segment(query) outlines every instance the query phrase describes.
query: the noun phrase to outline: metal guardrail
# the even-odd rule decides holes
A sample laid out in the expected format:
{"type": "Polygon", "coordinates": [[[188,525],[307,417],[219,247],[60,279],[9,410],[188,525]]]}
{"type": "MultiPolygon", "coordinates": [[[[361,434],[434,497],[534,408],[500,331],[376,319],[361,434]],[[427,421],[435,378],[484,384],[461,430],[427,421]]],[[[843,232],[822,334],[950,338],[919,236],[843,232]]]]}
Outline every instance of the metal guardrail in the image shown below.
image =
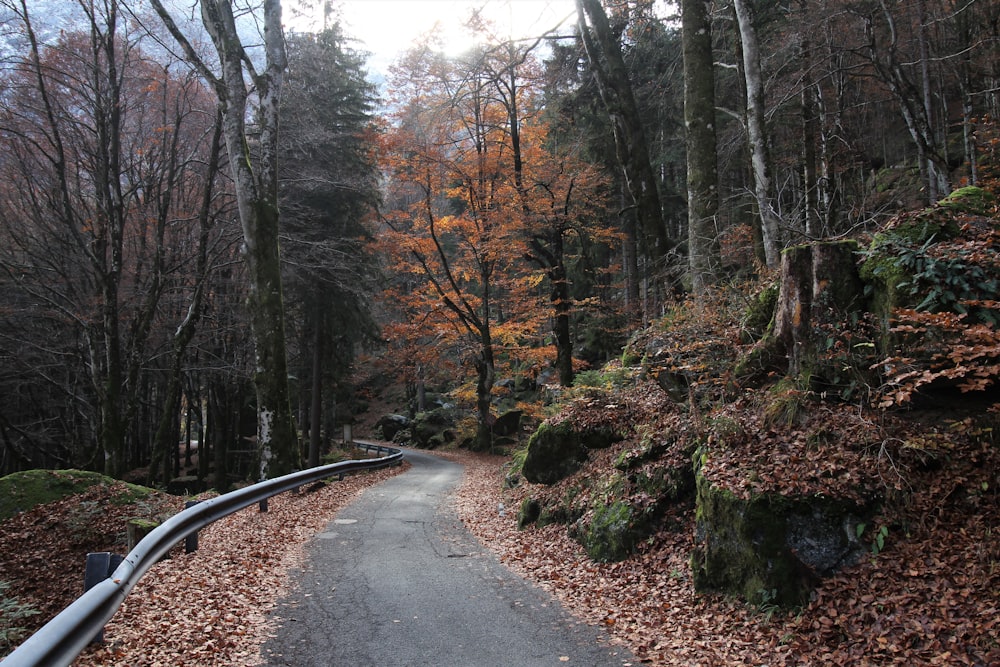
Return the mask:
{"type": "Polygon", "coordinates": [[[101,631],[142,576],[171,549],[182,540],[214,522],[234,512],[300,486],[336,475],[385,467],[402,462],[403,453],[399,449],[361,442],[354,442],[354,447],[386,455],[379,458],[341,462],[309,469],[266,481],[201,502],[173,516],[152,531],[138,543],[109,577],[92,587],[31,636],[1,662],[4,667],[45,667],[68,666],[101,631]]]}

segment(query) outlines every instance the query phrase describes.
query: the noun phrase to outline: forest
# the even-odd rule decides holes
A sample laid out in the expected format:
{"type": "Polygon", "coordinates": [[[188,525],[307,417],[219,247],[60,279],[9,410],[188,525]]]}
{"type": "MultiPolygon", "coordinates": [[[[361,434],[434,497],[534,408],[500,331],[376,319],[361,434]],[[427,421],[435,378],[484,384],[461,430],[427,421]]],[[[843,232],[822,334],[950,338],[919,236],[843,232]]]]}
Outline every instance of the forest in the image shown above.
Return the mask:
{"type": "MultiPolygon", "coordinates": [[[[680,14],[705,24],[711,43],[685,43],[683,21],[654,16],[645,2],[580,2],[580,26],[512,44],[472,21],[482,47],[457,58],[417,46],[398,62],[383,92],[366,79],[364,58],[337,26],[318,34],[287,34],[279,136],[262,145],[257,83],[244,91],[247,125],[240,130],[256,180],[276,179],[281,265],[282,295],[289,384],[282,399],[294,416],[294,458],[312,461],[358,413],[375,377],[405,385],[412,400],[428,385],[468,409],[478,448],[486,448],[500,380],[523,378],[570,386],[579,370],[593,369],[620,354],[627,337],[691,295],[769,274],[788,245],[871,234],[895,213],[938,201],[957,187],[988,182],[998,101],[997,8],[991,3],[826,3],[819,5],[714,6],[710,15],[680,14]]],[[[3,352],[0,473],[39,467],[80,467],[121,477],[141,469],[150,483],[180,476],[186,454],[172,445],[195,442],[203,454],[193,474],[221,488],[257,467],[257,362],[247,297],[257,292],[239,222],[243,217],[217,90],[208,57],[193,65],[156,16],[135,14],[127,3],[80,4],[78,29],[53,31],[27,5],[4,3],[9,47],[4,61],[3,352]]]]}
{"type": "MultiPolygon", "coordinates": [[[[966,492],[988,531],[980,543],[996,582],[997,459],[992,437],[999,366],[1000,4],[984,0],[823,0],[804,2],[680,0],[665,16],[651,0],[576,0],[576,19],[527,39],[508,39],[475,12],[465,24],[478,46],[451,56],[431,37],[406,51],[379,86],[369,78],[364,51],[335,19],[314,32],[283,30],[281,4],[201,0],[195,15],[160,1],[74,0],[69,19],[54,24],[41,3],[0,0],[4,47],[0,82],[0,476],[36,469],[82,469],[162,489],[219,490],[333,460],[346,429],[391,441],[509,456],[521,526],[564,524],[596,562],[619,562],[653,539],[680,502],[698,506],[699,540],[692,559],[696,589],[731,588],[756,606],[803,604],[817,572],[788,583],[720,571],[707,526],[734,511],[713,493],[723,486],[748,503],[771,492],[848,501],[854,539],[879,555],[889,530],[906,532],[923,489],[961,477],[939,501],[966,492]],[[564,486],[579,471],[605,489],[581,505],[564,486]],[[609,482],[591,465],[623,473],[609,482]],[[628,531],[608,534],[623,512],[628,531]]],[[[963,649],[971,665],[999,651],[995,645],[963,649]]]]}

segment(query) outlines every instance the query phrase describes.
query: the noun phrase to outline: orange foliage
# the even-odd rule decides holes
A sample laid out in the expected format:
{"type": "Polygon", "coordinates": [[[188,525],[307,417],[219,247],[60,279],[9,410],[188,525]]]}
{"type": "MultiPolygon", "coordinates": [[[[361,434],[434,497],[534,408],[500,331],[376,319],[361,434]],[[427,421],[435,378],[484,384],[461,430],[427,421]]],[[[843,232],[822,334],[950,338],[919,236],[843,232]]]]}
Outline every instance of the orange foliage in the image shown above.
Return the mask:
{"type": "MultiPolygon", "coordinates": [[[[570,311],[572,303],[564,287],[567,237],[584,238],[593,243],[613,243],[614,235],[604,226],[605,196],[598,172],[570,150],[551,149],[533,85],[534,62],[523,53],[498,48],[484,53],[481,60],[462,62],[424,51],[411,53],[401,61],[393,80],[396,111],[381,150],[389,183],[378,241],[395,279],[385,298],[400,320],[389,329],[405,348],[409,366],[434,364],[435,355],[476,369],[488,395],[498,369],[536,375],[554,356],[546,338],[553,319],[570,311]]],[[[481,418],[487,396],[477,394],[481,418]]]]}

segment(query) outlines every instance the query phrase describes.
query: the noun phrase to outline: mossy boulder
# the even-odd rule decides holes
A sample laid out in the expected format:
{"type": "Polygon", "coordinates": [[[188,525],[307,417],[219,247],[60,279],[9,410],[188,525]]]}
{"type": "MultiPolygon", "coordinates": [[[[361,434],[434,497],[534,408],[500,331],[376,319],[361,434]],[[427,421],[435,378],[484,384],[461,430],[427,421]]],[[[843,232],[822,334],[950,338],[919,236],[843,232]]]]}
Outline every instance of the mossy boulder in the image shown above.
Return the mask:
{"type": "Polygon", "coordinates": [[[207,489],[206,481],[200,480],[197,476],[189,475],[187,476],[181,476],[174,478],[167,482],[166,487],[166,492],[172,495],[185,496],[192,495],[203,492],[207,489]]]}
{"type": "MultiPolygon", "coordinates": [[[[95,472],[71,469],[64,470],[30,470],[11,474],[0,479],[0,522],[22,512],[27,511],[36,506],[52,502],[84,491],[91,486],[98,484],[110,485],[116,484],[117,480],[95,472]]],[[[123,494],[120,499],[123,504],[147,497],[152,490],[148,488],[132,484],[125,484],[123,494]]]]}
{"type": "Polygon", "coordinates": [[[401,431],[408,428],[410,424],[410,420],[407,416],[398,414],[386,414],[379,418],[375,425],[375,431],[383,440],[390,441],[394,441],[397,434],[401,431]]]}
{"type": "MultiPolygon", "coordinates": [[[[972,247],[989,248],[995,223],[997,201],[989,191],[976,187],[965,187],[957,190],[931,207],[896,216],[883,231],[875,234],[863,257],[860,274],[869,296],[869,310],[877,315],[886,331],[892,311],[902,308],[940,312],[972,313],[970,320],[996,321],[996,312],[968,307],[971,302],[992,302],[998,298],[996,263],[983,257],[993,257],[990,253],[969,251],[972,247]]],[[[886,350],[893,344],[887,333],[881,342],[886,350]]]]}
{"type": "Polygon", "coordinates": [[[523,476],[530,482],[551,485],[576,472],[588,458],[587,449],[603,449],[622,439],[621,435],[608,426],[577,427],[567,420],[555,423],[543,422],[529,440],[527,452],[522,469],[523,476]]]}
{"type": "Polygon", "coordinates": [[[413,447],[428,449],[435,449],[452,442],[457,438],[455,432],[457,420],[455,410],[451,408],[438,408],[433,410],[416,414],[409,426],[411,435],[410,442],[413,447]]]}
{"type": "Polygon", "coordinates": [[[956,190],[938,202],[939,206],[956,212],[979,216],[986,216],[991,215],[997,204],[996,198],[987,190],[974,186],[966,186],[956,190]]]}
{"type": "Polygon", "coordinates": [[[516,410],[509,410],[499,415],[496,419],[491,428],[493,435],[499,437],[509,437],[516,436],[520,429],[521,420],[524,414],[522,410],[514,409],[516,410]]]}
{"type": "Polygon", "coordinates": [[[817,582],[841,568],[856,563],[866,549],[857,536],[857,526],[869,520],[872,511],[849,500],[818,496],[792,497],[775,494],[762,494],[743,499],[697,475],[696,547],[692,555],[692,567],[695,589],[699,592],[720,592],[742,598],[753,604],[769,603],[787,607],[797,607],[806,603],[817,582]]]}
{"type": "Polygon", "coordinates": [[[648,513],[622,500],[617,500],[606,504],[600,504],[593,508],[592,512],[582,519],[576,531],[576,537],[592,560],[599,562],[613,562],[623,560],[632,554],[637,544],[649,535],[650,519],[648,513]]]}
{"type": "Polygon", "coordinates": [[[541,512],[541,506],[537,499],[528,497],[524,499],[519,509],[518,520],[517,524],[519,529],[523,529],[538,520],[541,512]]]}

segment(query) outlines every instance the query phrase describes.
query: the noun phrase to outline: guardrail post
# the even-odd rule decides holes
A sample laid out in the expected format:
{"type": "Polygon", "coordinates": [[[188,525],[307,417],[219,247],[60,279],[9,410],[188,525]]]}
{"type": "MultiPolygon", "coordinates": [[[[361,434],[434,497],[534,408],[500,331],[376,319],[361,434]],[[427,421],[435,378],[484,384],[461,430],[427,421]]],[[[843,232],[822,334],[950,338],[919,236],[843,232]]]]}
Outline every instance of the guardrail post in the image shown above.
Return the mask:
{"type": "Polygon", "coordinates": [[[263,498],[265,499],[260,500],[258,504],[259,508],[259,512],[264,513],[268,512],[268,498],[263,498]]]}
{"type": "MultiPolygon", "coordinates": [[[[185,553],[192,553],[198,550],[199,537],[198,530],[185,537],[185,553]]],[[[188,509],[197,505],[201,501],[193,500],[187,500],[184,505],[185,509],[188,509]]]]}
{"type": "MultiPolygon", "coordinates": [[[[110,576],[121,563],[125,557],[109,552],[87,553],[84,582],[84,591],[89,590],[110,576]]],[[[102,625],[90,643],[98,643],[103,642],[104,629],[102,625]]]]}

